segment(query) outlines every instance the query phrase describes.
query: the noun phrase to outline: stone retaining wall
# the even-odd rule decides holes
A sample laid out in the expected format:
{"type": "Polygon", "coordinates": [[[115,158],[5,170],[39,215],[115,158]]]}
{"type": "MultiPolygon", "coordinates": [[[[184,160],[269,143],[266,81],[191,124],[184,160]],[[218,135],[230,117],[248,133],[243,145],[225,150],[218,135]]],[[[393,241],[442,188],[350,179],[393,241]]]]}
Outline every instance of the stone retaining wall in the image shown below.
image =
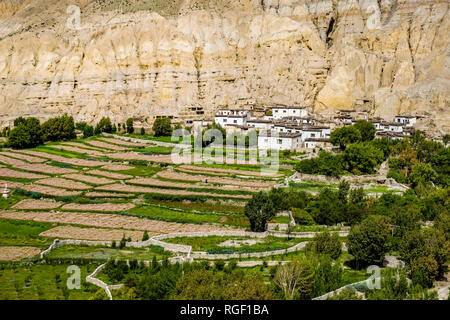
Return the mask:
{"type": "MultiPolygon", "coordinates": [[[[300,250],[305,246],[307,242],[302,242],[292,247],[286,249],[260,252],[244,253],[222,254],[209,254],[206,252],[192,252],[192,247],[188,245],[167,243],[161,240],[182,237],[200,237],[217,236],[224,237],[228,236],[239,237],[264,238],[268,236],[283,237],[289,237],[285,232],[269,231],[259,233],[255,232],[226,230],[227,231],[195,232],[181,232],[154,236],[148,240],[135,242],[127,242],[125,247],[131,247],[138,248],[147,247],[151,245],[159,246],[170,252],[186,254],[187,258],[208,259],[230,259],[246,257],[264,257],[292,252],[300,250]]],[[[40,254],[41,259],[56,248],[66,245],[108,246],[112,247],[112,241],[75,240],[72,239],[62,240],[55,239],[51,246],[40,254]]],[[[294,232],[289,235],[292,238],[313,238],[318,232],[294,232]]],[[[336,231],[340,237],[347,236],[349,231],[336,231]]]]}
{"type": "Polygon", "coordinates": [[[342,287],[335,290],[327,293],[323,295],[312,299],[313,300],[327,300],[328,298],[340,293],[341,292],[346,289],[354,289],[354,288],[356,285],[366,283],[367,280],[363,280],[363,281],[356,282],[342,287]]]}
{"type": "Polygon", "coordinates": [[[96,278],[97,274],[104,268],[106,264],[103,264],[98,267],[95,270],[92,274],[87,276],[86,278],[86,282],[88,282],[100,287],[105,290],[106,293],[110,300],[112,300],[112,295],[111,293],[108,285],[102,281],[96,278]]]}

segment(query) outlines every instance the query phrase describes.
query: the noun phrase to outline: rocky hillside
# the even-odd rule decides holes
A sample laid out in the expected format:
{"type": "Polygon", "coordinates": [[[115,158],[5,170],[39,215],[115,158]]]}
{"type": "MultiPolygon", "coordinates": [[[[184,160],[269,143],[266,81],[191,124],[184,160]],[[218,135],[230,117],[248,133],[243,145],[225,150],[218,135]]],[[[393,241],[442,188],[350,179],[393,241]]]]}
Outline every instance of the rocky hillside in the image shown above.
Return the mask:
{"type": "Polygon", "coordinates": [[[283,103],[309,105],[312,109],[325,115],[337,109],[368,109],[375,116],[391,118],[397,113],[426,115],[430,118],[421,122],[434,134],[450,133],[450,117],[449,0],[178,0],[1,0],[0,5],[0,125],[6,126],[18,115],[33,115],[43,119],[66,112],[74,115],[77,120],[96,121],[104,115],[119,123],[131,116],[150,125],[155,116],[168,115],[181,119],[211,116],[218,105],[233,104],[237,98],[256,98],[260,104],[283,103]]]}

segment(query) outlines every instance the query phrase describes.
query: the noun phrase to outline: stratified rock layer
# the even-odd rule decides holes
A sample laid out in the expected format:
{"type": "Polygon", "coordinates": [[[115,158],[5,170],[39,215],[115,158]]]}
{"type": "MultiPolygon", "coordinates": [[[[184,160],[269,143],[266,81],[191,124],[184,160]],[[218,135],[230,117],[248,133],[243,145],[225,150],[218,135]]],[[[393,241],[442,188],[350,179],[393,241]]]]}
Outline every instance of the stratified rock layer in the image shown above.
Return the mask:
{"type": "Polygon", "coordinates": [[[325,114],[338,109],[364,109],[388,119],[399,113],[425,115],[431,118],[421,124],[438,133],[449,132],[450,115],[449,98],[450,67],[448,35],[450,31],[449,1],[365,0],[355,1],[307,0],[210,0],[160,1],[132,0],[125,1],[111,0],[6,0],[0,6],[0,123],[8,126],[15,117],[32,115],[44,119],[67,112],[80,121],[94,122],[106,115],[116,122],[124,122],[129,116],[149,126],[156,116],[170,116],[184,120],[211,116],[219,105],[231,104],[239,98],[256,98],[259,103],[295,103],[311,106],[311,110],[325,114]],[[77,9],[74,4],[81,8],[78,25],[77,9]]]}

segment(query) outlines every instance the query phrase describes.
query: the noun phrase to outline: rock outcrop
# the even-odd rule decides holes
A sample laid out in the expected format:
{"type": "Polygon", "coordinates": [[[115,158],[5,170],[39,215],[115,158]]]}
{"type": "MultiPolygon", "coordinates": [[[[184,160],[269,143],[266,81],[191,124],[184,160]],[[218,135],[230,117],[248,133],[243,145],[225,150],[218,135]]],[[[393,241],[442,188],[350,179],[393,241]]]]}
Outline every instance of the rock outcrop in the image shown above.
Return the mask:
{"type": "Polygon", "coordinates": [[[0,126],[8,126],[15,117],[32,115],[44,119],[67,112],[80,121],[94,122],[106,115],[118,123],[132,117],[145,126],[151,124],[156,116],[170,116],[177,120],[189,120],[212,116],[217,106],[231,104],[239,98],[255,98],[259,104],[283,103],[308,105],[312,111],[327,113],[334,110],[359,108],[357,101],[363,99],[370,102],[363,106],[375,116],[391,118],[397,113],[426,115],[429,119],[423,121],[422,126],[442,134],[450,131],[449,85],[450,81],[449,41],[450,23],[448,11],[450,1],[438,0],[224,0],[171,0],[163,1],[128,0],[4,0],[0,5],[0,126]]]}

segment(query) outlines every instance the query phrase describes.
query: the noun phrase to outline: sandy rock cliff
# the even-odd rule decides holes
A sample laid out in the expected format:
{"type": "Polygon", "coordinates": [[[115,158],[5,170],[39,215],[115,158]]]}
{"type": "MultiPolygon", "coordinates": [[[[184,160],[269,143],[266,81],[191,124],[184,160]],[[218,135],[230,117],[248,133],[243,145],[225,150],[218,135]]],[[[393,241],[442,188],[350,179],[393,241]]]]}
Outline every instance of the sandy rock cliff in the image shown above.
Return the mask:
{"type": "Polygon", "coordinates": [[[155,117],[167,115],[182,120],[211,117],[217,106],[231,104],[241,98],[255,98],[261,104],[282,103],[307,105],[316,112],[328,114],[337,109],[366,109],[376,116],[391,118],[397,113],[426,115],[430,119],[423,120],[421,125],[436,133],[450,132],[450,114],[449,1],[439,0],[222,0],[3,0],[0,4],[0,125],[7,126],[18,115],[32,115],[44,119],[67,112],[80,121],[94,122],[103,116],[109,116],[116,122],[124,122],[129,116],[149,126],[155,117]]]}

